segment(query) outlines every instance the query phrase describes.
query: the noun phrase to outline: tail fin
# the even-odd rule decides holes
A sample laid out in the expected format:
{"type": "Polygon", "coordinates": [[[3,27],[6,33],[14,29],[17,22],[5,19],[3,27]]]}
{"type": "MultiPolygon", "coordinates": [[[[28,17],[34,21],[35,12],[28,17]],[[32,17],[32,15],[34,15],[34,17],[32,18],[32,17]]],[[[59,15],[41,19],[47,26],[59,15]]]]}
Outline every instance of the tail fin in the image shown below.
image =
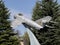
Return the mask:
{"type": "Polygon", "coordinates": [[[53,18],[49,16],[45,16],[47,17],[44,17],[40,19],[36,20],[36,24],[37,23],[43,26],[44,22],[45,23],[51,22],[49,21],[53,18]]]}

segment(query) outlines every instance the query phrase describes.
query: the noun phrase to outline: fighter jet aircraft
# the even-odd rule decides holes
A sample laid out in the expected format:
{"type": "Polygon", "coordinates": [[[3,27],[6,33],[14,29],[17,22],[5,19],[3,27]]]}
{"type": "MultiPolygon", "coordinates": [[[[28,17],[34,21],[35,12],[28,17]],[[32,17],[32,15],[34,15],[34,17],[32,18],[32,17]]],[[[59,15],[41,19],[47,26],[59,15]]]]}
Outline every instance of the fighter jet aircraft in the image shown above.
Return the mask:
{"type": "Polygon", "coordinates": [[[25,24],[29,26],[39,30],[44,27],[44,24],[49,22],[52,18],[53,17],[47,16],[42,18],[35,21],[31,20],[27,18],[22,15],[15,15],[14,18],[15,18],[13,22],[11,23],[11,27],[16,27],[16,26],[24,23],[25,24]]]}
{"type": "Polygon", "coordinates": [[[38,29],[39,30],[43,28],[44,28],[44,26],[50,27],[51,26],[45,25],[45,23],[49,23],[52,18],[53,17],[47,16],[42,18],[35,21],[31,20],[27,18],[22,15],[15,15],[14,17],[14,21],[12,21],[11,26],[12,27],[14,28],[15,27],[21,24],[23,24],[25,27],[29,36],[30,40],[30,44],[33,45],[41,45],[38,41],[34,34],[31,32],[29,28],[25,26],[25,24],[31,27],[32,28],[38,29]],[[34,40],[34,41],[33,42],[33,40],[34,40]]]}

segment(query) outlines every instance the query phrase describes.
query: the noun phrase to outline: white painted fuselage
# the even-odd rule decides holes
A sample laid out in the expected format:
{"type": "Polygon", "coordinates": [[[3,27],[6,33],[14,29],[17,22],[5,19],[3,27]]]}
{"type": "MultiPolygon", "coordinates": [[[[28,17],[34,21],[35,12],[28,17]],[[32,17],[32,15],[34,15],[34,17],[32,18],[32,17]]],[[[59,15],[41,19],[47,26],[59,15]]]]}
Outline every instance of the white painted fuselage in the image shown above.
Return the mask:
{"type": "Polygon", "coordinates": [[[15,16],[17,20],[30,26],[40,30],[42,28],[44,27],[31,20],[27,18],[26,18],[23,16],[15,15],[17,16],[15,16]]]}

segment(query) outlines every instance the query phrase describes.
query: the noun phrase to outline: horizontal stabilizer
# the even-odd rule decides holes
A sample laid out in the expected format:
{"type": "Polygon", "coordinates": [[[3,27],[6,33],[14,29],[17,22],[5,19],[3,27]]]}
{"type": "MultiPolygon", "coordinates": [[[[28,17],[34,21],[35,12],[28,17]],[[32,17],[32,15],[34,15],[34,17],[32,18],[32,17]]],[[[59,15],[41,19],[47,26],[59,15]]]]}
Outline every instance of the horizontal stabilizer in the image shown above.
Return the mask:
{"type": "Polygon", "coordinates": [[[43,23],[47,23],[53,18],[49,16],[46,16],[46,17],[36,20],[35,22],[39,24],[39,25],[43,25],[43,23]]]}

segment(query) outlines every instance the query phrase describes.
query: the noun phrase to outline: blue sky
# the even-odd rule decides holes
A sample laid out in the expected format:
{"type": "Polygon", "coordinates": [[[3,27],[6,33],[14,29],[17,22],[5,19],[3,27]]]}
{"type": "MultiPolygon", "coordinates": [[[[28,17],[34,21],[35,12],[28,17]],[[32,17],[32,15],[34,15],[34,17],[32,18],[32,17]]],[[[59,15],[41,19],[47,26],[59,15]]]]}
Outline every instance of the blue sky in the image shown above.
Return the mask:
{"type": "MultiPolygon", "coordinates": [[[[10,16],[12,20],[13,18],[13,16],[18,13],[21,13],[28,18],[31,18],[32,14],[32,11],[35,4],[36,0],[4,0],[4,2],[6,6],[10,11],[11,12],[11,16],[10,16]]],[[[16,28],[14,29],[16,30],[20,30],[18,31],[22,34],[24,34],[25,30],[26,31],[23,25],[21,25],[16,28]]]]}
{"type": "MultiPolygon", "coordinates": [[[[35,5],[36,0],[4,0],[6,7],[10,10],[11,14],[10,18],[11,17],[12,20],[13,18],[13,16],[18,13],[21,13],[25,16],[29,18],[31,18],[33,9],[35,5]]],[[[17,26],[19,27],[15,28],[15,30],[19,30],[20,32],[20,33],[24,34],[25,30],[26,31],[24,27],[25,26],[20,25],[22,26],[17,26]]],[[[60,3],[60,0],[58,0],[58,3],[60,3]]]]}
{"type": "Polygon", "coordinates": [[[5,5],[9,8],[7,9],[11,9],[9,10],[13,12],[14,10],[14,14],[16,11],[16,13],[20,12],[25,14],[29,14],[26,16],[29,16],[32,12],[32,10],[36,1],[37,0],[3,0],[5,1],[5,5]]]}

